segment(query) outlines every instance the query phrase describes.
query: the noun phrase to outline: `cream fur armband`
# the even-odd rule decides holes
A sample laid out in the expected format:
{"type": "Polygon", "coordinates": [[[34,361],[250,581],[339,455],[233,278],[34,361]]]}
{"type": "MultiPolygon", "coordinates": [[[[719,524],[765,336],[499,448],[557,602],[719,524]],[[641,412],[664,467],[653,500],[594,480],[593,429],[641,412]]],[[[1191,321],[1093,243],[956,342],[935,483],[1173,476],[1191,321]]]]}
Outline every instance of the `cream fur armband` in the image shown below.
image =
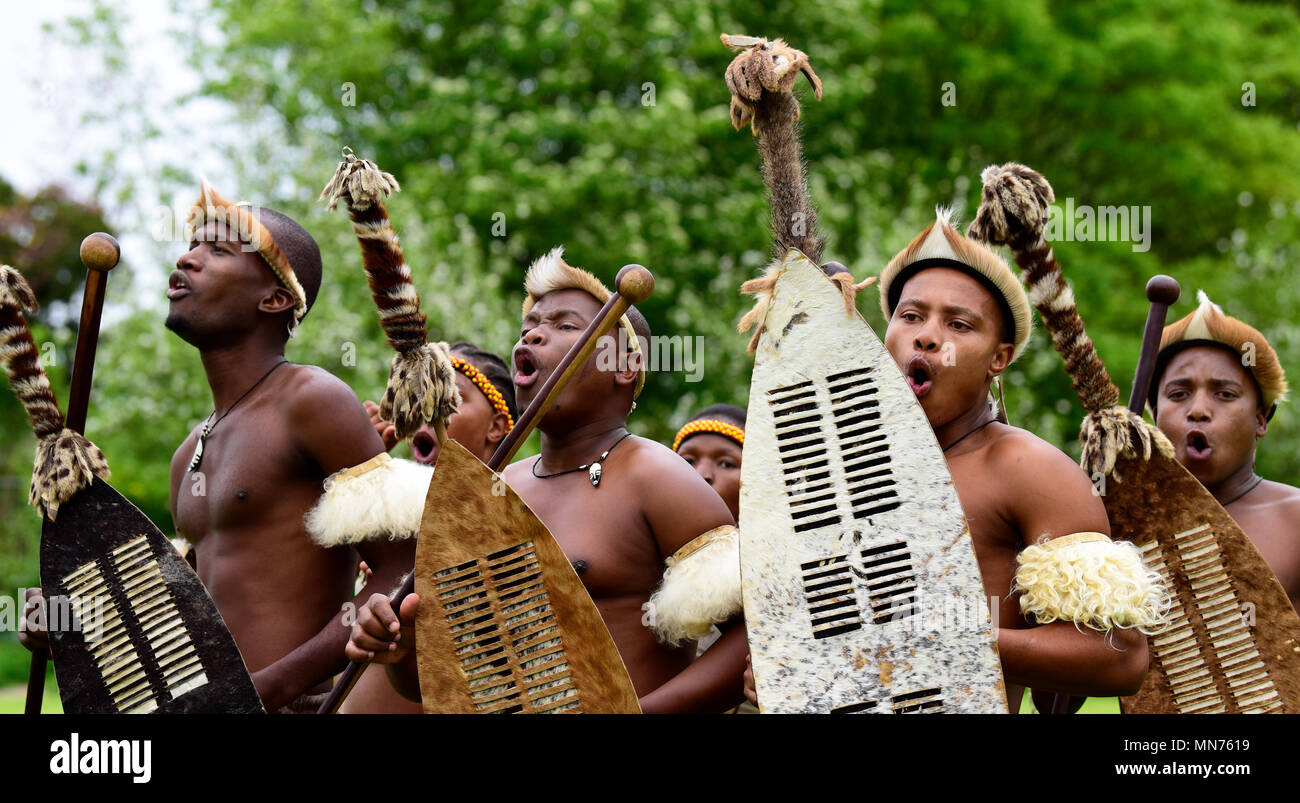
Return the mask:
{"type": "Polygon", "coordinates": [[[1060,619],[1102,631],[1114,628],[1133,628],[1148,634],[1157,632],[1164,626],[1171,601],[1159,575],[1144,564],[1139,549],[1131,543],[1113,540],[1100,533],[1084,532],[1065,536],[1027,547],[1020,553],[1012,590],[1021,593],[1021,611],[1042,625],[1060,619]]]}
{"type": "Polygon", "coordinates": [[[654,630],[660,641],[674,645],[706,636],[712,625],[726,621],[742,610],[739,545],[739,531],[734,525],[723,525],[694,538],[666,560],[666,567],[660,586],[643,606],[642,624],[654,630]]]}
{"type": "Polygon", "coordinates": [[[407,460],[390,458],[387,454],[380,454],[362,464],[333,474],[324,481],[324,493],[317,503],[306,515],[307,528],[314,542],[326,548],[385,538],[392,540],[411,538],[418,533],[433,468],[407,460]]]}

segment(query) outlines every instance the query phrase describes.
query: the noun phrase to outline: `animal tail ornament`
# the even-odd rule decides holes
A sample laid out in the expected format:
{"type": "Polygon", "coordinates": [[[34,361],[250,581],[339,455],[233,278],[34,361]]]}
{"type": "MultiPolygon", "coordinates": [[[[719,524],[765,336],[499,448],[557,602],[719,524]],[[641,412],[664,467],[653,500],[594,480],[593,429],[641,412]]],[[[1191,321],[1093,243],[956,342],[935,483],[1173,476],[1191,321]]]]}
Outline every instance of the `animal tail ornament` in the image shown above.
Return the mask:
{"type": "Polygon", "coordinates": [[[26,410],[38,442],[29,496],[29,501],[47,520],[56,521],[58,507],[93,482],[96,476],[108,480],[110,472],[105,456],[100,449],[80,434],[64,426],[64,418],[45,372],[39,361],[38,352],[23,312],[37,312],[37,300],[26,280],[18,271],[7,265],[0,265],[0,362],[16,395],[26,410]]]}
{"type": "Polygon", "coordinates": [[[341,198],[345,203],[363,254],[363,263],[373,299],[390,346],[397,351],[379,414],[393,423],[399,440],[408,437],[429,421],[446,421],[458,408],[460,400],[447,344],[427,342],[426,317],[420,313],[418,296],[383,199],[400,188],[396,179],[368,160],[359,159],[346,147],[340,164],[319,198],[333,211],[341,198]]]}
{"type": "MultiPolygon", "coordinates": [[[[755,328],[748,347],[750,354],[756,349],[775,281],[787,249],[795,248],[819,265],[826,240],[818,230],[817,211],[810,198],[797,125],[801,109],[792,89],[799,74],[806,76],[818,101],[822,96],[822,86],[805,53],[790,47],[783,40],[721,34],[722,44],[741,51],[726,69],[725,78],[731,95],[730,118],[737,131],[751,124],[758,145],[771,210],[775,260],[764,277],[745,282],[740,292],[758,296],[754,308],[744,316],[738,327],[740,333],[755,328]]],[[[875,281],[875,276],[859,284],[846,272],[829,275],[843,292],[847,313],[855,312],[855,294],[875,281]]]]}
{"type": "Polygon", "coordinates": [[[993,245],[1010,247],[1026,284],[1030,301],[1038,309],[1052,338],[1054,347],[1063,358],[1073,386],[1087,413],[1079,433],[1083,446],[1081,465],[1091,475],[1112,475],[1117,482],[1121,478],[1113,472],[1119,457],[1149,459],[1153,451],[1172,457],[1172,445],[1160,431],[1120,404],[1120,394],[1086,332],[1072,293],[1044,236],[1054,192],[1044,176],[1028,167],[1014,163],[987,167],[981,174],[983,185],[982,200],[967,235],[993,245]]]}

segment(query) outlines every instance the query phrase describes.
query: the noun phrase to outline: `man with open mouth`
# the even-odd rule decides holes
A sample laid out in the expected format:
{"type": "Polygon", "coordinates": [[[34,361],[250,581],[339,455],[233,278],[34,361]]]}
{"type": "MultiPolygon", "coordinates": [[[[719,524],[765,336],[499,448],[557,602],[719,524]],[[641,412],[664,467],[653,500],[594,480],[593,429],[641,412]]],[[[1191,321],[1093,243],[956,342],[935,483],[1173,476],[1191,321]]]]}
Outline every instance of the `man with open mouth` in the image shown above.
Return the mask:
{"type": "MultiPolygon", "coordinates": [[[[646,712],[722,712],[741,702],[746,642],[741,613],[737,533],[727,504],[687,463],[662,444],[631,435],[626,423],[645,380],[640,343],[651,335],[645,318],[633,307],[570,380],[539,426],[541,454],[512,463],[501,475],[555,536],[601,613],[646,712]],[[694,639],[707,633],[716,624],[724,635],[696,661],[694,639]]],[[[516,404],[525,409],[612,293],[591,274],[566,263],[558,247],[529,267],[520,338],[512,353],[516,404]]],[[[390,664],[395,689],[418,690],[413,642],[415,605],[402,605],[401,631],[389,629],[397,620],[387,597],[375,594],[360,612],[348,651],[349,658],[390,664]]]]}
{"type": "Polygon", "coordinates": [[[198,349],[213,395],[214,412],[188,435],[173,457],[170,474],[171,506],[177,534],[193,544],[197,571],[230,630],[267,710],[313,711],[343,665],[343,647],[350,629],[341,625],[346,603],[353,598],[358,551],[374,573],[365,593],[393,588],[413,559],[413,542],[377,540],[346,549],[325,549],[313,542],[303,521],[329,475],[382,454],[383,446],[358,398],[347,385],[321,368],[287,362],[285,346],[318,294],[322,275],[320,252],[312,236],[289,217],[270,209],[231,204],[205,184],[189,218],[190,246],[169,278],[167,328],[198,349]]]}
{"type": "Polygon", "coordinates": [[[1264,437],[1279,401],[1285,399],[1287,388],[1284,372],[1274,349],[1257,329],[1227,315],[1201,291],[1196,311],[1164,328],[1148,401],[1157,425],[1173,443],[1177,460],[1207,488],[1246,533],[1278,578],[1295,608],[1300,612],[1300,489],[1260,477],[1254,469],[1259,440],[1264,437]]]}
{"type": "Polygon", "coordinates": [[[1145,636],[1133,629],[1081,627],[1063,617],[1043,625],[1022,611],[1017,569],[1029,547],[1046,553],[1056,539],[1071,535],[1086,537],[1104,548],[1110,531],[1106,512],[1087,475],[1063,452],[1029,432],[1007,424],[990,403],[990,386],[1027,347],[1032,315],[1024,288],[1003,259],[983,243],[958,233],[944,209],[934,222],[895,257],[880,275],[881,307],[889,324],[884,341],[918,399],[944,453],[969,526],[986,592],[990,597],[1010,709],[1017,712],[1025,686],[1062,693],[1107,696],[1136,692],[1147,669],[1148,654],[1145,636]]]}

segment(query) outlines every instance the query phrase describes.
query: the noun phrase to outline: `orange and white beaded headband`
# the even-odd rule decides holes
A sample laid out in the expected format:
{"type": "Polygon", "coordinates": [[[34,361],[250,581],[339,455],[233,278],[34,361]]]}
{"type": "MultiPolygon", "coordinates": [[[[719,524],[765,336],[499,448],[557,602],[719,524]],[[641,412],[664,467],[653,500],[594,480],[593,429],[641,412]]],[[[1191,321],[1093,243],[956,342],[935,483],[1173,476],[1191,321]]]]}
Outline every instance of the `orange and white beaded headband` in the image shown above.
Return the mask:
{"type": "Polygon", "coordinates": [[[451,360],[453,367],[467,377],[485,396],[497,412],[505,414],[508,422],[507,432],[514,427],[514,420],[504,399],[500,392],[477,367],[462,358],[452,355],[451,360]]]}
{"type": "Polygon", "coordinates": [[[724,421],[713,419],[699,419],[688,423],[680,429],[676,435],[672,448],[676,452],[684,440],[692,435],[702,433],[716,434],[732,439],[743,447],[744,441],[744,430],[740,427],[724,421]]]}

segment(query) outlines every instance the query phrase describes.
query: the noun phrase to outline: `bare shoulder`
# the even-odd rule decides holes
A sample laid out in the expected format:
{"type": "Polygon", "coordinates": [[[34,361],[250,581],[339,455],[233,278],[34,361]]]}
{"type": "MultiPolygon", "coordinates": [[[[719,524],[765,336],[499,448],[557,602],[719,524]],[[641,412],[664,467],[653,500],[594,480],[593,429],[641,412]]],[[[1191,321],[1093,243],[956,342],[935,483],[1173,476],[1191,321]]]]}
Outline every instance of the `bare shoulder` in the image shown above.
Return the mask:
{"type": "Polygon", "coordinates": [[[358,396],[347,384],[327,371],[315,366],[294,364],[289,367],[280,387],[285,400],[284,409],[287,428],[298,449],[319,465],[326,474],[362,463],[383,451],[382,441],[374,429],[358,396]]]}
{"type": "Polygon", "coordinates": [[[1087,475],[1073,459],[1059,448],[1027,430],[1001,424],[988,450],[990,468],[1009,478],[1014,478],[1016,482],[1033,486],[1056,484],[1064,478],[1075,478],[1087,481],[1087,475]]]}
{"type": "Polygon", "coordinates": [[[1009,492],[1006,496],[1006,510],[1027,543],[1045,536],[1054,538],[1071,533],[1089,531],[1111,534],[1103,501],[1092,481],[1079,465],[1060,448],[1025,430],[1002,425],[995,441],[988,446],[987,468],[1009,492]]]}
{"type": "Polygon", "coordinates": [[[639,495],[639,503],[663,554],[671,554],[697,536],[719,526],[735,523],[724,501],[689,464],[669,448],[657,442],[638,437],[629,438],[630,447],[626,456],[633,484],[642,491],[639,495]]]}
{"type": "Polygon", "coordinates": [[[281,386],[289,405],[294,413],[309,413],[324,406],[327,413],[340,406],[347,408],[356,407],[364,413],[364,409],[358,396],[345,382],[319,366],[293,364],[286,367],[281,386]]]}
{"type": "Polygon", "coordinates": [[[1268,491],[1266,498],[1270,507],[1274,507],[1287,521],[1300,522],[1300,488],[1269,480],[1265,480],[1260,489],[1268,491]]]}
{"type": "MultiPolygon", "coordinates": [[[[686,494],[687,499],[698,497],[704,498],[717,497],[716,493],[682,457],[661,443],[634,435],[628,442],[628,462],[632,476],[641,487],[659,489],[665,492],[686,494]]],[[[662,493],[649,495],[663,497],[662,493]]]]}

